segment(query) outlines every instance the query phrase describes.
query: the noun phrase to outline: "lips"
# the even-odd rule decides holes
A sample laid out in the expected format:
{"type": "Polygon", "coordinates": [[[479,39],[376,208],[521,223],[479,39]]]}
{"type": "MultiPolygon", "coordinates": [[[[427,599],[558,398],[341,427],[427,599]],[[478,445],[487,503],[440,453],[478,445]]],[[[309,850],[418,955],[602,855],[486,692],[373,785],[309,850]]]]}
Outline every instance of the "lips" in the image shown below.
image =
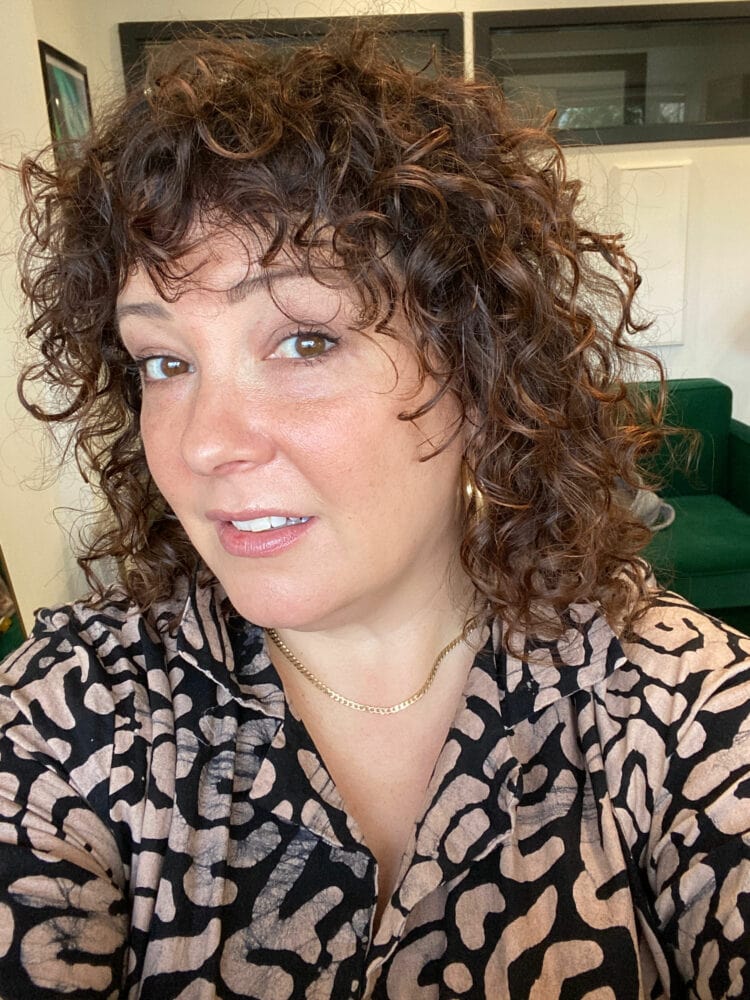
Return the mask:
{"type": "Polygon", "coordinates": [[[317,519],[311,516],[287,513],[277,510],[259,510],[231,511],[215,510],[208,513],[209,520],[215,521],[217,534],[222,547],[230,554],[242,558],[254,558],[278,555],[295,545],[307,532],[317,519]]]}

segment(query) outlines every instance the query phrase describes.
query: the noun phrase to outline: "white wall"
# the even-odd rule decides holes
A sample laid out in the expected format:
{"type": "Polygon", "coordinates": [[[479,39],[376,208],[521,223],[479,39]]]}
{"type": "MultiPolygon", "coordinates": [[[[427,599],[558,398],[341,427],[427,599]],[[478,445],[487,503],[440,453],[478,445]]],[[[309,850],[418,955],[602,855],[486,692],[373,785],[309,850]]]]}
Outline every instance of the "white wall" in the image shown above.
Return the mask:
{"type": "MultiPolygon", "coordinates": [[[[682,344],[655,348],[672,378],[712,376],[732,386],[734,396],[733,413],[740,419],[750,424],[750,199],[745,194],[750,176],[750,140],[745,138],[695,142],[683,142],[602,147],[568,156],[572,171],[587,181],[587,207],[601,227],[618,229],[623,219],[607,194],[614,167],[649,165],[654,169],[685,164],[689,187],[685,256],[684,306],[681,316],[664,315],[656,318],[654,336],[671,320],[682,326],[682,344]]],[[[648,259],[649,245],[639,240],[639,226],[647,229],[649,220],[636,215],[632,243],[634,255],[648,259]]],[[[650,277],[649,270],[644,268],[646,280],[650,277]]],[[[668,178],[668,170],[660,172],[668,178]]]]}
{"type": "MultiPolygon", "coordinates": [[[[587,179],[587,210],[605,225],[618,221],[608,202],[608,184],[613,166],[689,161],[689,210],[685,248],[685,308],[682,318],[683,344],[659,349],[673,377],[712,375],[733,386],[736,415],[750,423],[750,290],[746,236],[750,231],[750,200],[745,193],[750,173],[750,139],[729,140],[608,147],[568,154],[572,172],[587,179]]],[[[325,16],[329,15],[464,12],[466,47],[472,47],[471,11],[549,7],[549,0],[434,0],[424,3],[390,0],[373,3],[351,0],[283,0],[259,5],[253,0],[0,0],[2,24],[14,26],[0,41],[0,80],[17,99],[0,109],[0,138],[3,159],[13,161],[21,150],[39,147],[47,137],[36,41],[39,37],[87,65],[95,114],[109,95],[123,88],[117,25],[120,21],[325,16]]],[[[32,606],[69,596],[72,588],[81,585],[49,511],[74,491],[70,484],[38,495],[19,491],[18,482],[35,470],[25,442],[10,440],[7,421],[19,419],[9,367],[11,330],[18,327],[18,303],[13,290],[12,262],[2,259],[0,325],[4,333],[0,385],[0,514],[3,524],[0,535],[26,619],[32,606]],[[31,525],[35,544],[27,542],[31,525]]],[[[4,218],[13,218],[7,177],[0,195],[4,218]]],[[[594,0],[557,0],[556,6],[601,6],[594,0]]]]}

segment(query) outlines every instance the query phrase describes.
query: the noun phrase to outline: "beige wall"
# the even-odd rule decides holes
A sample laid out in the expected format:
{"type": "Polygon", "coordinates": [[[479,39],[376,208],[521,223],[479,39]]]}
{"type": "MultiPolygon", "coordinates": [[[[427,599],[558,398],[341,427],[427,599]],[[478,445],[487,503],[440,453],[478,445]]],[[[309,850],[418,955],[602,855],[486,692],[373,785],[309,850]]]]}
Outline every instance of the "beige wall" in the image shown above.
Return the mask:
{"type": "MultiPolygon", "coordinates": [[[[750,423],[750,282],[747,277],[749,259],[746,234],[750,232],[750,199],[744,195],[750,171],[750,139],[601,148],[569,155],[571,170],[588,179],[588,210],[606,223],[610,217],[608,182],[613,166],[633,162],[665,164],[690,161],[690,193],[686,248],[686,305],[683,318],[684,343],[659,349],[673,377],[712,375],[730,384],[735,392],[735,412],[750,423]]],[[[4,162],[15,162],[22,150],[39,147],[48,137],[36,43],[39,37],[87,65],[95,114],[109,94],[122,90],[122,75],[117,28],[118,21],[185,19],[447,12],[464,11],[466,44],[471,49],[471,11],[548,7],[548,0],[485,0],[363,3],[358,0],[282,0],[263,6],[247,0],[0,0],[0,15],[6,28],[0,40],[0,81],[3,93],[16,95],[0,109],[0,149],[4,162]]],[[[10,373],[14,334],[20,323],[12,257],[16,213],[11,180],[6,174],[0,184],[4,255],[0,260],[0,362],[0,540],[8,560],[26,621],[34,606],[71,597],[82,586],[63,536],[53,521],[52,510],[79,493],[72,479],[41,493],[22,489],[20,483],[38,470],[38,441],[14,402],[14,379],[10,373]]],[[[600,6],[590,0],[557,0],[557,6],[600,6]]]]}

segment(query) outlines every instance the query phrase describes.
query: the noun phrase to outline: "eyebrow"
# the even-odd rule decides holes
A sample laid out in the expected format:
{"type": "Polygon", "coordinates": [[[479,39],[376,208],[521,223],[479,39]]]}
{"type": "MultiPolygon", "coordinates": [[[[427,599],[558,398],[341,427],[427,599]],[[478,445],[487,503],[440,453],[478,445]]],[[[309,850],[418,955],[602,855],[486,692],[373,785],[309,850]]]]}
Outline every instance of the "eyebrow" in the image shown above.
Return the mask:
{"type": "Polygon", "coordinates": [[[261,274],[245,278],[237,284],[228,289],[225,294],[227,301],[230,305],[240,302],[256,287],[261,284],[274,283],[295,278],[303,277],[303,273],[297,267],[291,266],[265,269],[261,274]]]}
{"type": "Polygon", "coordinates": [[[132,303],[118,304],[115,311],[115,319],[118,324],[124,317],[134,315],[149,318],[164,319],[169,317],[169,312],[167,308],[159,303],[153,302],[138,302],[132,303]]]}
{"type": "MultiPolygon", "coordinates": [[[[254,288],[261,284],[281,282],[289,279],[302,277],[303,273],[296,266],[286,266],[288,267],[269,268],[258,275],[247,277],[224,292],[227,302],[231,305],[237,304],[246,298],[254,288]]],[[[150,301],[118,304],[115,311],[115,318],[117,323],[127,316],[135,316],[153,319],[170,319],[170,311],[165,303],[150,301]]]]}

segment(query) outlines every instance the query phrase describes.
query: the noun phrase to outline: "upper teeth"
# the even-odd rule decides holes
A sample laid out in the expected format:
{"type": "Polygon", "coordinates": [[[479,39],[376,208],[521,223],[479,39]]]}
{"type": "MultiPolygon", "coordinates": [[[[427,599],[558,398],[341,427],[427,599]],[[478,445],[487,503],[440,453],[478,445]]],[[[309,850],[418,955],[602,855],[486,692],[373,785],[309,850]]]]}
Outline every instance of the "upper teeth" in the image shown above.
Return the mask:
{"type": "Polygon", "coordinates": [[[244,521],[232,521],[233,526],[238,530],[244,531],[257,532],[265,531],[278,528],[286,525],[302,523],[306,522],[309,518],[303,517],[267,516],[244,521]]]}

